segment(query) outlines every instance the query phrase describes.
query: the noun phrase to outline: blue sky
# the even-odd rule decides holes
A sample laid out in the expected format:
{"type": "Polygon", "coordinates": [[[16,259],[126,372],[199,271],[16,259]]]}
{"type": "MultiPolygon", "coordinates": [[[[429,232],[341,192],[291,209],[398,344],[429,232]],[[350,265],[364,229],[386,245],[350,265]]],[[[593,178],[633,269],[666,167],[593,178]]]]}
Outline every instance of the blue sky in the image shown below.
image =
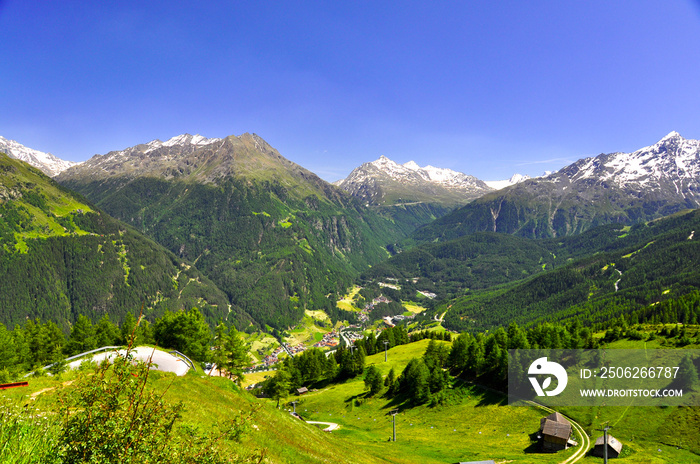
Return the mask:
{"type": "Polygon", "coordinates": [[[674,129],[687,138],[700,138],[700,4],[696,1],[465,1],[421,2],[347,1],[269,1],[229,2],[0,0],[0,135],[68,160],[83,161],[90,156],[188,132],[214,138],[254,131],[291,160],[332,181],[346,176],[354,167],[384,155],[396,161],[451,168],[488,180],[507,178],[515,172],[538,175],[600,152],[631,151],[651,144],[674,129]]]}

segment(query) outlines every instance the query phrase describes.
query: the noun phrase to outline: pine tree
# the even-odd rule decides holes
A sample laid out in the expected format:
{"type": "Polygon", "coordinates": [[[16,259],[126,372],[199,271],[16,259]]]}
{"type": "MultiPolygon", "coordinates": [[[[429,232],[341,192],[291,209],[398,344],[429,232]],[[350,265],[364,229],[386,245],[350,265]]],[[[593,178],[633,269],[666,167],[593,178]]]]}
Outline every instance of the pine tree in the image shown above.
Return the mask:
{"type": "Polygon", "coordinates": [[[232,326],[224,340],[224,350],[226,357],[225,365],[229,378],[233,380],[240,385],[244,378],[244,372],[251,364],[247,347],[240,333],[232,326]]]}
{"type": "Polygon", "coordinates": [[[73,326],[67,343],[65,347],[65,351],[68,356],[74,355],[95,349],[96,345],[95,329],[93,326],[91,321],[85,316],[81,314],[78,318],[73,326]]]}
{"type": "Polygon", "coordinates": [[[697,390],[699,382],[698,376],[698,372],[690,356],[686,354],[679,364],[678,382],[684,389],[691,390],[697,390]]]}
{"type": "Polygon", "coordinates": [[[384,385],[387,386],[387,396],[392,396],[395,394],[397,385],[395,372],[393,367],[392,367],[384,381],[384,385]]]}
{"type": "Polygon", "coordinates": [[[383,384],[381,373],[380,373],[378,368],[374,365],[370,365],[366,370],[364,382],[365,386],[365,390],[369,390],[369,395],[373,396],[380,392],[382,388],[383,384]]]}
{"type": "MultiPolygon", "coordinates": [[[[226,324],[222,321],[216,326],[214,338],[214,344],[211,356],[211,361],[216,367],[219,374],[221,376],[222,369],[225,368],[227,361],[226,347],[228,343],[228,332],[226,324]]],[[[214,369],[212,368],[209,374],[210,376],[214,369]]]]}
{"type": "Polygon", "coordinates": [[[95,339],[97,347],[110,346],[117,344],[121,337],[121,333],[118,327],[110,319],[109,315],[105,314],[98,322],[95,326],[95,339]]]}

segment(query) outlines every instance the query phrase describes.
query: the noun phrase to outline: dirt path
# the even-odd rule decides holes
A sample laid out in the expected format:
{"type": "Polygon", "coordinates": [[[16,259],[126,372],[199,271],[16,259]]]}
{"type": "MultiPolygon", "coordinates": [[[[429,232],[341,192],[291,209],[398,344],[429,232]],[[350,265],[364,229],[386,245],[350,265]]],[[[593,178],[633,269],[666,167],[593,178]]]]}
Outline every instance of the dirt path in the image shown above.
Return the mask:
{"type": "Polygon", "coordinates": [[[310,421],[306,421],[306,423],[311,424],[326,425],[327,427],[323,429],[323,431],[327,431],[329,432],[337,429],[340,427],[339,424],[335,423],[326,422],[310,421]]]}

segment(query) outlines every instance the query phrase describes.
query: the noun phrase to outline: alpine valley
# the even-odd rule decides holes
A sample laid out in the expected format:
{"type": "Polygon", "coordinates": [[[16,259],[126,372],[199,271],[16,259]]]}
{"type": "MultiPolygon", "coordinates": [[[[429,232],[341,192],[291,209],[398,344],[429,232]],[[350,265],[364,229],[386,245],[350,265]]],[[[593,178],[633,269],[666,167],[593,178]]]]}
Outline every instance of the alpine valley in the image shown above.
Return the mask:
{"type": "Polygon", "coordinates": [[[83,454],[69,462],[83,462],[94,451],[138,456],[129,462],[385,463],[514,462],[525,464],[600,463],[592,451],[602,423],[614,424],[620,462],[696,464],[700,455],[700,410],[696,407],[564,406],[551,409],[535,402],[519,407],[505,405],[510,361],[523,375],[527,366],[511,349],[677,349],[689,354],[678,364],[689,390],[683,399],[698,404],[700,338],[700,143],[673,132],[655,144],[631,153],[614,153],[583,159],[548,175],[487,183],[467,174],[409,162],[401,165],[383,157],[359,167],[335,186],[287,159],[256,134],[214,138],[185,134],[99,155],[75,165],[1,138],[0,171],[0,381],[20,380],[34,370],[30,383],[7,391],[0,431],[9,451],[46,462],[73,446],[83,454]],[[105,345],[156,344],[192,358],[187,376],[147,370],[149,366],[120,361],[63,372],[65,356],[105,345]],[[547,442],[547,423],[564,431],[563,442],[547,442]],[[153,459],[156,448],[173,460],[153,459]],[[333,433],[323,433],[310,424],[321,424],[333,433]],[[546,448],[553,443],[562,445],[558,453],[546,448]],[[41,376],[45,364],[54,377],[41,376]]]}
{"type": "MultiPolygon", "coordinates": [[[[20,221],[3,223],[11,240],[4,245],[6,256],[27,255],[28,244],[49,243],[54,235],[94,237],[102,232],[94,229],[57,227],[50,221],[83,225],[84,219],[70,221],[62,216],[83,218],[98,215],[115,228],[139,238],[141,232],[170,252],[176,266],[202,273],[215,293],[210,295],[214,308],[227,307],[236,323],[283,330],[300,322],[305,310],[323,309],[334,321],[355,318],[336,303],[358,277],[366,284],[388,278],[420,279],[404,285],[404,294],[412,288],[435,293],[439,298],[424,303],[429,307],[441,307],[436,303],[462,297],[465,291],[484,290],[550,272],[604,250],[585,237],[618,234],[619,229],[697,207],[700,174],[700,143],[672,132],[655,144],[632,153],[614,153],[581,160],[547,176],[531,179],[515,176],[501,191],[470,175],[410,162],[401,165],[384,157],[356,168],[347,178],[333,185],[286,159],[256,134],[215,138],[184,134],[163,142],[157,140],[94,157],[73,167],[51,158],[61,171],[54,179],[64,187],[80,193],[80,207],[60,211],[25,204],[31,193],[21,193],[11,184],[3,184],[6,209],[23,197],[25,221],[46,224],[40,233],[35,225],[21,233],[20,221]],[[616,223],[612,232],[596,232],[596,227],[616,223]]],[[[105,301],[75,306],[67,295],[62,318],[69,320],[81,312],[104,311],[105,301]]],[[[53,199],[44,180],[21,181],[42,198],[53,199]]],[[[138,300],[150,307],[162,297],[132,295],[128,303],[134,306],[138,300]]],[[[16,156],[36,152],[15,142],[5,142],[16,156]]],[[[455,311],[444,322],[449,328],[464,328],[455,311]]],[[[121,265],[129,269],[125,284],[136,278],[135,265],[121,265]]],[[[483,329],[503,323],[484,321],[483,329]]],[[[26,167],[20,170],[38,176],[37,172],[26,167]]],[[[468,306],[461,300],[455,309],[468,306]]],[[[411,301],[407,293],[400,300],[411,301]]],[[[547,311],[558,311],[549,304],[547,311]]]]}

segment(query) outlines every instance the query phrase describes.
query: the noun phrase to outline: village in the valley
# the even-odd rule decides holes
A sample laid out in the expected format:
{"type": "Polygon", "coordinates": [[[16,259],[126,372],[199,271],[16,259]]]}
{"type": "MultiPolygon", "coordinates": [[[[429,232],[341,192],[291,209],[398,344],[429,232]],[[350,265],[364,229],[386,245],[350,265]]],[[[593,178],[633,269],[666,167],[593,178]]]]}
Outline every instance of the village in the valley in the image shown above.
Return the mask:
{"type": "MultiPolygon", "coordinates": [[[[402,314],[384,317],[372,325],[370,316],[376,305],[383,303],[387,304],[393,301],[382,294],[369,302],[357,312],[358,323],[344,326],[339,325],[326,333],[318,334],[322,338],[317,341],[312,339],[302,343],[289,343],[286,337],[270,351],[266,353],[261,349],[257,351],[260,356],[247,372],[254,372],[274,370],[276,365],[287,356],[294,356],[310,348],[317,348],[327,351],[334,351],[340,346],[349,346],[356,340],[361,339],[366,331],[374,328],[377,335],[387,328],[395,326],[401,322],[415,318],[415,313],[408,315],[402,314]]],[[[426,298],[433,298],[436,296],[429,292],[418,292],[426,298]]],[[[381,286],[391,287],[391,284],[385,284],[381,286]]],[[[296,331],[292,328],[291,332],[296,331]]]]}

